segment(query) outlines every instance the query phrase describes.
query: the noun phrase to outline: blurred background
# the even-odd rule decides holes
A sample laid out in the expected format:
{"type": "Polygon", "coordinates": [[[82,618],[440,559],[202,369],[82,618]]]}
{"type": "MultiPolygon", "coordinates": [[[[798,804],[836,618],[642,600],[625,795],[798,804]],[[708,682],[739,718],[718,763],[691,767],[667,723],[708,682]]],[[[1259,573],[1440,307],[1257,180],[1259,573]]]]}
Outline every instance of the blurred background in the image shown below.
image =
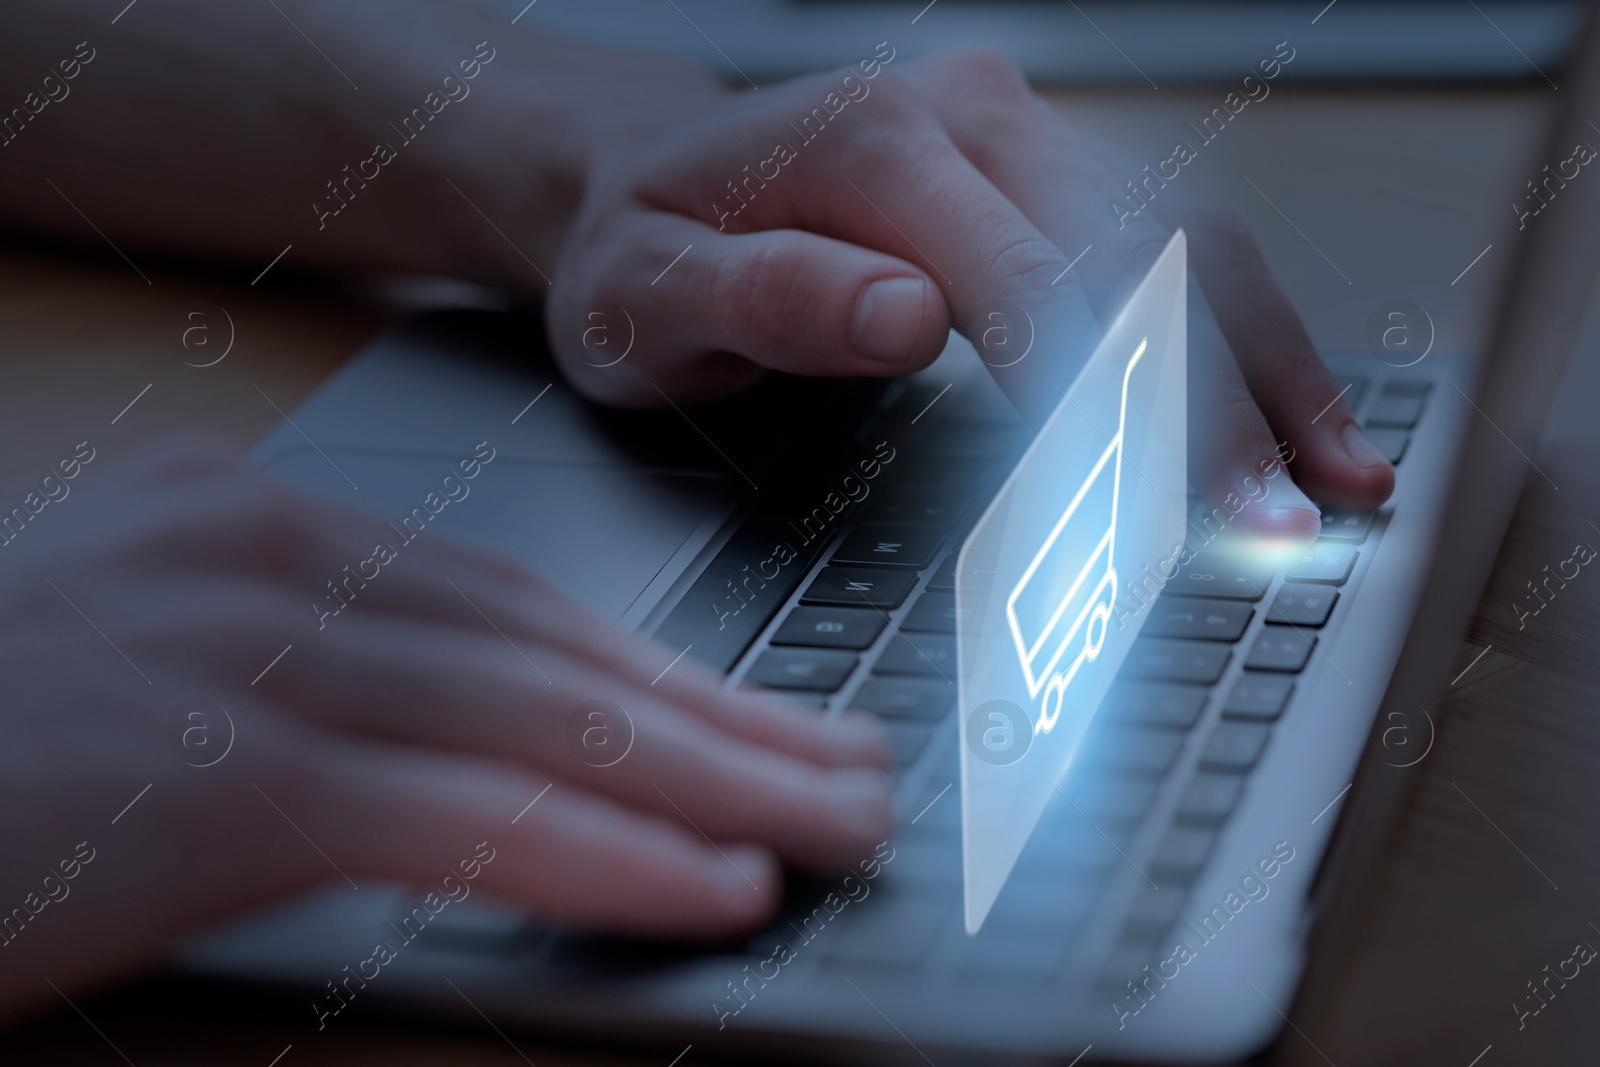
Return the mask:
{"type": "Polygon", "coordinates": [[[1462,0],[1186,2],[1166,0],[950,0],[890,2],[871,0],[695,0],[678,8],[652,0],[588,0],[581,4],[495,0],[501,8],[553,31],[600,44],[668,51],[716,65],[714,47],[724,51],[723,73],[739,81],[738,68],[758,82],[853,62],[855,42],[893,28],[897,47],[912,57],[957,44],[988,44],[1008,52],[1035,82],[1076,85],[1166,85],[1229,81],[1254,67],[1260,41],[1300,37],[1316,26],[1317,48],[1295,67],[1298,79],[1334,82],[1526,81],[1535,67],[1554,68],[1577,29],[1584,5],[1573,0],[1473,1],[1462,0]],[[690,13],[703,35],[688,23],[690,13]]]}

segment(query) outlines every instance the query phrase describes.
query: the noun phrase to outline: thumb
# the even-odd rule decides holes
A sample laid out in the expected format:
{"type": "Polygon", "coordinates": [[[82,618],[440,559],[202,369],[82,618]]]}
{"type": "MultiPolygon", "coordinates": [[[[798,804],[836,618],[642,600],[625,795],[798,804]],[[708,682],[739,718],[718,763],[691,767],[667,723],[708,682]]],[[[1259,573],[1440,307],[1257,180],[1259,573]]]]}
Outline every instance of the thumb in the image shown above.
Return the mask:
{"type": "Polygon", "coordinates": [[[610,254],[608,269],[596,274],[585,296],[557,301],[555,310],[574,320],[562,331],[552,323],[552,343],[581,389],[613,403],[660,403],[654,384],[682,401],[708,399],[743,387],[757,368],[803,375],[880,377],[910,373],[931,363],[945,346],[951,316],[940,291],[920,269],[900,259],[839,240],[799,230],[773,230],[739,235],[719,233],[691,220],[660,213],[629,227],[629,245],[610,254]],[[637,331],[638,349],[629,361],[601,369],[581,351],[582,316],[587,305],[626,307],[637,331]]]}

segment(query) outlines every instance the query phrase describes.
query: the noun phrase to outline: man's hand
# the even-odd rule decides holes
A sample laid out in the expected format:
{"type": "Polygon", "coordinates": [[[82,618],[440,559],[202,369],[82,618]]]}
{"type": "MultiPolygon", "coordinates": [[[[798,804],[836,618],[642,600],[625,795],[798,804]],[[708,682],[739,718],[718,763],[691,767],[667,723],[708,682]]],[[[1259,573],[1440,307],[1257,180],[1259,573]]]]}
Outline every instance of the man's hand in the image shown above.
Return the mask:
{"type": "MultiPolygon", "coordinates": [[[[1131,219],[1109,209],[1133,173],[1031,92],[1013,63],[994,50],[966,49],[905,61],[886,44],[856,66],[751,92],[727,93],[708,110],[697,92],[698,117],[654,134],[599,143],[583,206],[554,273],[546,320],[551,343],[577,387],[609,403],[648,406],[715,396],[740,388],[767,369],[822,375],[899,376],[935,359],[952,324],[980,348],[992,314],[1026,311],[1038,334],[1030,357],[992,372],[1019,409],[1037,422],[1047,415],[1177,226],[1187,231],[1194,275],[1189,313],[1191,480],[1215,504],[1290,453],[1294,480],[1324,506],[1375,508],[1393,489],[1393,470],[1361,431],[1242,222],[1175,183],[1131,219]],[[631,318],[635,349],[621,363],[588,332],[598,314],[620,323],[619,308],[631,318]]],[[[1255,533],[1310,539],[1321,530],[1313,505],[1283,479],[1269,508],[1247,508],[1238,522],[1255,533]]]]}
{"type": "MultiPolygon", "coordinates": [[[[993,373],[1020,409],[1036,422],[1049,412],[1174,228],[1186,229],[1194,278],[1189,319],[1191,481],[1217,505],[1287,454],[1295,481],[1324,506],[1374,508],[1392,491],[1393,471],[1361,432],[1240,220],[1173,180],[1137,215],[1111,209],[1140,171],[1119,162],[1030,90],[1012,62],[993,50],[963,49],[912,61],[882,43],[849,68],[750,91],[721,89],[705,71],[661,56],[627,55],[545,37],[477,10],[425,0],[295,0],[238,9],[203,38],[190,31],[211,13],[203,0],[172,0],[135,18],[75,84],[70,102],[47,112],[0,155],[1,217],[16,225],[84,235],[79,209],[120,240],[244,258],[243,281],[293,246],[278,272],[314,266],[450,273],[544,299],[549,338],[577,387],[608,402],[644,407],[733,392],[770,367],[817,375],[898,375],[935,358],[953,324],[982,349],[995,314],[1028,313],[1037,335],[1031,355],[993,373]],[[398,128],[466,54],[496,57],[415,139],[398,128]],[[359,183],[345,169],[375,155],[378,142],[399,157],[359,183]],[[102,180],[76,176],[83,143],[94,143],[102,180]],[[337,71],[307,47],[296,26],[341,60],[337,71]]],[[[92,0],[25,0],[22,31],[0,37],[0,60],[19,70],[44,69],[102,18],[92,0]]],[[[1245,508],[1236,523],[1259,533],[1311,538],[1321,529],[1312,504],[1280,478],[1269,506],[1245,508]]]]}
{"type": "Polygon", "coordinates": [[[382,518],[305,498],[265,476],[237,470],[214,448],[173,441],[120,468],[100,470],[0,550],[0,675],[8,684],[0,731],[4,868],[0,872],[0,916],[23,907],[82,841],[94,855],[60,900],[0,932],[0,1015],[53,999],[45,977],[68,991],[155,960],[175,940],[218,920],[322,882],[358,894],[376,877],[432,886],[485,840],[496,853],[473,884],[507,903],[573,926],[649,935],[718,936],[749,930],[769,915],[781,892],[780,862],[827,873],[867,858],[890,830],[886,745],[876,724],[853,719],[832,723],[771,696],[724,691],[719,677],[644,639],[612,630],[509,561],[418,536],[365,585],[339,583],[349,607],[319,623],[316,610],[347,565],[398,539],[382,518]],[[599,700],[621,707],[632,726],[617,718],[588,720],[581,709],[599,700]],[[185,719],[191,700],[222,711],[185,719]]]}

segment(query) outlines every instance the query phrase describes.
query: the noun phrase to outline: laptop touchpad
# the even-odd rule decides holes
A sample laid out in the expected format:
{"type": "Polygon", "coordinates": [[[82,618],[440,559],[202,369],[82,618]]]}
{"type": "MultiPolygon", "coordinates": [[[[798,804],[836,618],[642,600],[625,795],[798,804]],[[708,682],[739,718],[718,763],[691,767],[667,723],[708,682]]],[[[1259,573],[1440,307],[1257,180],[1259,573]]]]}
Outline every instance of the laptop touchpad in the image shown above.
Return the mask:
{"type": "Polygon", "coordinates": [[[498,452],[470,481],[457,469],[460,460],[476,461],[470,448],[455,456],[424,457],[352,453],[338,448],[325,449],[326,457],[308,447],[281,455],[267,470],[298,487],[374,511],[370,540],[350,545],[352,570],[380,544],[389,545],[402,567],[410,539],[444,537],[490,549],[526,565],[557,588],[613,622],[622,620],[637,599],[680,553],[693,555],[725,510],[725,479],[713,472],[663,471],[594,464],[547,463],[498,452]]]}
{"type": "Polygon", "coordinates": [[[417,537],[446,537],[492,549],[520,562],[609,621],[636,627],[761,478],[778,452],[835,435],[869,407],[877,391],[839,383],[771,377],[753,389],[713,404],[679,404],[670,396],[655,411],[618,411],[586,401],[568,387],[549,359],[538,320],[522,316],[455,311],[414,320],[374,340],[253,449],[250,461],[298,487],[374,513],[370,538],[349,546],[351,571],[386,543],[403,567],[407,544],[417,537]]]}

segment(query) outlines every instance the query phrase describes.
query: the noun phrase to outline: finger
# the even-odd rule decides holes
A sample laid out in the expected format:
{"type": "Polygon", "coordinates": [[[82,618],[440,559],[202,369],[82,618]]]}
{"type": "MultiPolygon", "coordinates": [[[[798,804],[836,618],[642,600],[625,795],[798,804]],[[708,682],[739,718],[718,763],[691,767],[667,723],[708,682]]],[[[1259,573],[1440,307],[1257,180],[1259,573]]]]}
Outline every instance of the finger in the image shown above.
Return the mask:
{"type": "Polygon", "coordinates": [[[974,345],[1002,389],[1024,415],[1037,422],[1051,414],[1060,398],[1049,382],[1070,382],[1101,338],[1100,327],[1077,280],[1064,277],[1068,261],[1046,235],[947,140],[940,138],[909,152],[902,148],[858,173],[859,182],[842,170],[837,177],[851,190],[838,192],[833,222],[841,236],[926,264],[950,306],[954,324],[974,345]],[[995,350],[987,341],[997,320],[1007,322],[1005,345],[995,350]],[[1022,349],[1033,357],[1017,356],[1015,331],[1024,327],[1030,344],[1022,349]]]}
{"type": "Polygon", "coordinates": [[[884,733],[873,717],[864,715],[829,721],[774,692],[727,688],[725,676],[643,635],[620,631],[594,616],[554,590],[530,580],[519,585],[482,582],[480,575],[461,573],[450,583],[452,595],[469,602],[476,615],[499,635],[558,650],[695,715],[728,734],[825,767],[861,766],[887,768],[890,753],[884,733]]]}
{"type": "Polygon", "coordinates": [[[441,896],[483,890],[546,919],[616,933],[673,937],[726,936],[750,930],[770,915],[780,896],[781,878],[771,852],[745,843],[713,845],[684,823],[631,810],[580,789],[504,765],[427,751],[346,742],[317,753],[317,785],[290,810],[312,838],[324,842],[330,861],[352,875],[371,874],[435,888],[441,896]]]}
{"type": "Polygon", "coordinates": [[[1295,455],[1281,449],[1248,387],[1200,289],[1191,278],[1188,299],[1190,413],[1188,422],[1189,478],[1210,512],[1200,525],[1212,538],[1223,532],[1273,540],[1300,542],[1314,540],[1321,531],[1320,513],[1287,473],[1295,455]]]}
{"type": "Polygon", "coordinates": [[[726,393],[729,356],[737,356],[760,368],[814,376],[882,376],[909,373],[931,362],[943,348],[949,329],[948,313],[938,290],[922,271],[903,260],[849,243],[789,228],[739,234],[723,233],[673,213],[643,212],[631,217],[625,233],[617,233],[610,257],[601,257],[582,290],[557,294],[550,321],[562,316],[577,323],[588,307],[626,307],[637,335],[631,359],[596,367],[577,330],[552,330],[552,342],[581,389],[608,399],[662,405],[662,394],[681,404],[726,393]]]}
{"type": "Polygon", "coordinates": [[[261,685],[274,699],[336,729],[424,745],[443,746],[539,768],[641,809],[687,818],[716,840],[752,840],[771,844],[785,859],[812,869],[829,870],[883,837],[889,828],[888,779],[882,771],[858,767],[823,768],[730,735],[651,693],[559,656],[513,647],[502,640],[373,615],[351,620],[277,666],[261,685]],[[621,710],[621,722],[600,723],[616,740],[598,762],[576,737],[589,724],[583,712],[601,703],[621,710]]]}
{"type": "Polygon", "coordinates": [[[1394,489],[1394,469],[1363,432],[1329,372],[1321,362],[1300,319],[1270,273],[1252,236],[1237,215],[1204,205],[1186,193],[1162,204],[1189,232],[1194,269],[1239,362],[1249,388],[1275,432],[1295,450],[1294,479],[1316,499],[1329,506],[1363,510],[1378,507],[1394,489]]]}
{"type": "Polygon", "coordinates": [[[347,596],[351,606],[493,632],[496,637],[551,650],[588,663],[699,716],[729,734],[825,766],[887,766],[888,748],[882,730],[867,716],[828,721],[775,695],[728,690],[723,676],[641,635],[619,631],[515,563],[494,555],[446,541],[420,542],[406,557],[382,572],[383,581],[340,581],[335,607],[347,596]]]}
{"type": "MultiPolygon", "coordinates": [[[[432,568],[446,562],[482,575],[485,580],[520,584],[534,581],[528,571],[505,557],[468,545],[424,537],[428,527],[406,516],[403,526],[364,510],[327,499],[309,497],[266,473],[235,467],[211,471],[209,477],[189,477],[165,487],[159,494],[141,494],[141,505],[119,532],[123,541],[138,539],[140,552],[153,558],[182,561],[186,566],[232,574],[246,573],[314,583],[308,593],[336,611],[343,598],[353,598],[388,559],[404,554],[432,568]]],[[[462,501],[471,493],[470,476],[454,478],[462,501]]],[[[425,521],[432,516],[419,506],[425,521]]]]}
{"type": "Polygon", "coordinates": [[[867,715],[829,721],[774,694],[728,689],[723,676],[643,636],[619,631],[549,587],[533,580],[511,584],[448,562],[435,569],[420,560],[414,567],[397,569],[405,584],[370,583],[361,606],[371,611],[444,622],[494,636],[509,644],[536,648],[581,662],[694,715],[725,733],[822,766],[888,766],[888,747],[881,728],[867,715]]]}
{"type": "MultiPolygon", "coordinates": [[[[941,290],[955,326],[978,346],[995,312],[1023,319],[1038,354],[1013,365],[1009,351],[989,362],[1001,387],[1028,417],[1042,421],[1056,406],[1047,378],[1070,379],[1099,338],[1099,326],[1071,279],[1053,287],[1069,261],[951,142],[919,85],[886,71],[860,99],[828,126],[824,138],[795,147],[779,178],[742,204],[731,226],[754,232],[799,229],[849,243],[912,265],[941,290]]],[[[717,223],[709,191],[721,185],[713,171],[699,166],[672,168],[652,189],[654,201],[685,216],[717,223]]],[[[772,126],[743,122],[718,131],[731,152],[754,153],[763,147],[771,129],[784,129],[796,104],[815,88],[827,92],[827,78],[796,81],[788,93],[750,104],[772,118],[772,126]]]]}
{"type": "MultiPolygon", "coordinates": [[[[1074,274],[1081,276],[1084,297],[1104,322],[1116,315],[1170,241],[1170,234],[1149,211],[1132,214],[1112,208],[1121,193],[1107,162],[1092,151],[1079,151],[1081,142],[1053,110],[1031,95],[1009,61],[985,50],[961,53],[916,71],[947,124],[956,146],[979,166],[996,187],[1060,244],[1084,250],[1074,274]],[[1079,195],[1063,198],[1062,188],[1075,189],[1079,195]]],[[[1263,482],[1266,471],[1276,475],[1283,464],[1281,451],[1236,364],[1234,354],[1205,299],[1203,289],[1190,282],[1188,316],[1190,480],[1213,511],[1226,518],[1229,528],[1267,537],[1307,541],[1320,531],[1320,514],[1289,478],[1263,482]]]]}
{"type": "MultiPolygon", "coordinates": [[[[300,662],[328,635],[308,631],[301,606],[280,587],[237,576],[205,576],[177,584],[164,578],[147,589],[123,587],[122,601],[104,606],[99,615],[116,628],[130,600],[140,603],[140,625],[121,641],[131,654],[152,664],[153,674],[177,646],[221,689],[259,681],[282,660],[291,677],[307,671],[303,689],[286,696],[305,715],[316,716],[322,707],[333,720],[347,715],[345,685],[357,691],[389,685],[387,667],[314,655],[309,663],[300,662]],[[349,673],[356,668],[378,670],[384,677],[363,680],[349,673]]],[[[852,715],[830,722],[773,694],[722,689],[720,677],[704,667],[674,665],[658,645],[593,624],[607,655],[587,660],[527,634],[508,611],[506,627],[450,628],[469,640],[474,634],[496,653],[506,649],[528,657],[523,663],[574,661],[619,683],[619,690],[638,691],[704,723],[709,730],[820,768],[883,770],[889,766],[889,749],[882,728],[870,715],[852,715]],[[629,644],[648,654],[643,667],[627,658],[629,644]],[[662,673],[669,665],[682,675],[667,685],[662,673]]],[[[473,670],[472,662],[452,663],[443,656],[435,668],[444,686],[459,672],[473,670]]],[[[590,697],[568,700],[565,714],[569,717],[590,697]]],[[[372,611],[368,617],[386,621],[398,617],[372,611]]],[[[560,739],[570,749],[574,739],[568,730],[560,739]]],[[[387,652],[403,656],[410,651],[402,645],[387,652]]],[[[567,615],[569,641],[573,635],[573,615],[567,615]]],[[[93,612],[93,588],[84,603],[93,612]]]]}
{"type": "MultiPolygon", "coordinates": [[[[564,614],[566,639],[581,646],[572,653],[617,678],[648,690],[732,736],[825,767],[861,766],[881,769],[889,766],[890,750],[883,730],[873,715],[848,715],[831,721],[775,692],[753,689],[730,689],[723,675],[642,635],[620,632],[579,610],[564,614]]],[[[500,606],[513,618],[530,604],[504,601],[500,606]]]]}
{"type": "Polygon", "coordinates": [[[995,49],[963,47],[936,54],[906,67],[902,73],[928,100],[951,143],[972,168],[1065,255],[1056,270],[1075,264],[1056,286],[1076,282],[1103,322],[1115,314],[1142,276],[1151,257],[1162,251],[1171,233],[1149,215],[1114,211],[1114,200],[1128,195],[1105,153],[1071,129],[1053,107],[1034,94],[1014,61],[995,49]]]}
{"type": "MultiPolygon", "coordinates": [[[[724,688],[722,677],[690,661],[673,664],[678,655],[643,637],[619,632],[508,559],[468,546],[420,537],[411,543],[378,518],[361,511],[302,499],[271,479],[239,470],[208,481],[190,480],[174,490],[171,500],[149,501],[144,521],[123,527],[133,559],[172,558],[192,569],[202,565],[219,580],[254,574],[281,586],[288,597],[303,589],[297,609],[286,612],[278,600],[264,607],[257,589],[246,599],[215,591],[195,598],[214,614],[218,637],[279,628],[311,638],[350,611],[427,619],[553,650],[594,664],[699,714],[728,733],[824,765],[886,766],[887,748],[881,730],[864,717],[828,722],[773,696],[735,693],[724,688]],[[229,606],[244,603],[254,615],[242,616],[229,606]]],[[[174,626],[196,625],[192,604],[174,617],[174,626]]]]}
{"type": "Polygon", "coordinates": [[[823,719],[814,709],[799,706],[779,692],[749,688],[731,689],[724,687],[722,676],[701,665],[683,662],[652,687],[665,690],[662,694],[729,735],[826,767],[863,767],[885,769],[890,766],[891,752],[885,730],[874,715],[848,712],[836,719],[823,719]]]}

